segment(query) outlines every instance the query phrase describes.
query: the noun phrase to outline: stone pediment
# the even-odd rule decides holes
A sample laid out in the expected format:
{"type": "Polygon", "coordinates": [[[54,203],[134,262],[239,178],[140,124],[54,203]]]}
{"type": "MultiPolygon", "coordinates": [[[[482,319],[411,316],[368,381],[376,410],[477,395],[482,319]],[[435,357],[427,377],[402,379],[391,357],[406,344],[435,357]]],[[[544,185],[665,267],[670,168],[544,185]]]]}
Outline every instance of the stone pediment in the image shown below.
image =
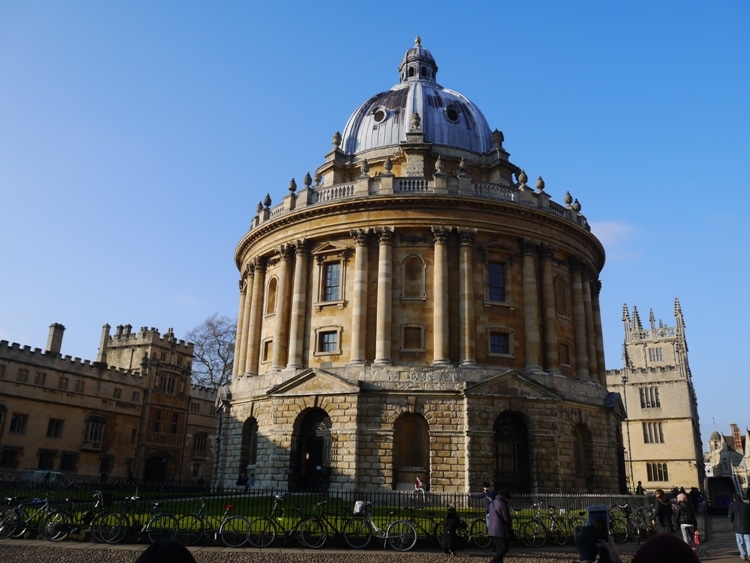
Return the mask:
{"type": "Polygon", "coordinates": [[[359,385],[331,373],[318,369],[307,369],[276,385],[267,390],[266,393],[271,396],[329,395],[338,394],[346,394],[359,393],[360,389],[359,385]]]}
{"type": "Polygon", "coordinates": [[[515,397],[541,400],[560,401],[563,397],[558,392],[539,383],[517,370],[509,370],[490,377],[478,383],[466,387],[465,392],[466,397],[479,396],[492,396],[515,397]]]}

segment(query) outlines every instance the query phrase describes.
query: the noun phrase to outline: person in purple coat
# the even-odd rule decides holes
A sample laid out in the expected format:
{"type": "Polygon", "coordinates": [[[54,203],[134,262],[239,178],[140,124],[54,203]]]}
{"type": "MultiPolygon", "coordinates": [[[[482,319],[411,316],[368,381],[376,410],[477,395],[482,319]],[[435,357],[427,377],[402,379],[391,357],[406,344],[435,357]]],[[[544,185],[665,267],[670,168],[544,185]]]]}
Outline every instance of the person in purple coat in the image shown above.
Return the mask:
{"type": "Polygon", "coordinates": [[[512,522],[508,502],[510,498],[510,494],[508,490],[502,489],[494,498],[489,507],[489,520],[488,533],[492,540],[494,545],[493,557],[490,563],[503,563],[505,554],[509,551],[512,526],[512,522]]]}

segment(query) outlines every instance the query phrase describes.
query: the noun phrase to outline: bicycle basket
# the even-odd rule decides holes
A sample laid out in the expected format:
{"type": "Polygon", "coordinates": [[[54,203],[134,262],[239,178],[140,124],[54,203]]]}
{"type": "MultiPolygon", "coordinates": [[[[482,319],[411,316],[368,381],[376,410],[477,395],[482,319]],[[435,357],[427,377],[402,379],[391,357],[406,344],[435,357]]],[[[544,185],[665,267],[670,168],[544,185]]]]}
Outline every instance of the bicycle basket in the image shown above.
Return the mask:
{"type": "Polygon", "coordinates": [[[360,515],[365,513],[365,509],[366,505],[365,501],[360,500],[355,502],[353,512],[356,515],[360,515]]]}

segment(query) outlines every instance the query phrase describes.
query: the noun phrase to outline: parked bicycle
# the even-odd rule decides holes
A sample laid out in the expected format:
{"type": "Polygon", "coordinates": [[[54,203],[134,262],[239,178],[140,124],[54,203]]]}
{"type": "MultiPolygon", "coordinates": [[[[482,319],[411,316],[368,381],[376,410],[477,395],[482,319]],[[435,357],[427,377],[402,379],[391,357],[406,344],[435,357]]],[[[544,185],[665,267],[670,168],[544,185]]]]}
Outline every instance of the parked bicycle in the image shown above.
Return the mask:
{"type": "Polygon", "coordinates": [[[52,511],[46,514],[40,525],[44,538],[54,542],[64,540],[73,535],[90,532],[94,540],[100,543],[104,541],[99,535],[100,528],[109,529],[103,523],[105,514],[104,509],[104,500],[102,491],[97,490],[93,492],[94,503],[91,509],[82,512],[75,510],[73,502],[69,499],[65,499],[66,508],[52,511]]]}
{"type": "Polygon", "coordinates": [[[184,545],[198,545],[207,534],[212,534],[214,542],[219,540],[228,547],[240,547],[247,542],[250,524],[249,520],[241,515],[228,515],[236,507],[232,504],[223,505],[224,514],[216,523],[216,518],[207,516],[206,510],[205,497],[200,497],[198,512],[181,516],[177,521],[177,531],[175,539],[184,545]]]}
{"type": "Polygon", "coordinates": [[[393,520],[394,511],[390,511],[388,519],[381,528],[375,523],[371,510],[373,504],[369,501],[357,501],[355,504],[354,513],[345,523],[342,529],[342,534],[346,543],[352,548],[357,549],[365,548],[370,542],[373,536],[383,541],[383,548],[387,545],[398,551],[407,551],[413,548],[417,540],[417,532],[413,523],[405,519],[393,520]]]}
{"type": "Polygon", "coordinates": [[[45,516],[53,511],[49,501],[48,495],[43,500],[36,498],[30,501],[23,501],[23,497],[10,497],[6,498],[6,509],[0,519],[0,539],[9,538],[21,538],[31,528],[36,527],[40,537],[47,539],[53,539],[46,535],[46,531],[41,526],[45,516]]]}
{"type": "Polygon", "coordinates": [[[341,527],[341,515],[325,514],[324,505],[329,501],[325,500],[320,500],[315,506],[313,516],[309,516],[300,523],[300,529],[305,530],[304,541],[307,547],[314,549],[320,548],[324,546],[331,535],[340,540],[342,534],[338,531],[341,527]],[[306,522],[306,520],[314,520],[315,523],[306,522]],[[316,531],[321,535],[315,536],[316,531]]]}
{"type": "Polygon", "coordinates": [[[111,544],[119,543],[133,533],[137,536],[136,541],[140,541],[145,535],[152,544],[159,541],[170,541],[174,539],[177,533],[177,518],[168,512],[159,512],[160,502],[151,502],[151,512],[147,514],[140,513],[137,509],[138,496],[130,496],[125,499],[125,512],[107,512],[97,532],[104,542],[111,544]]]}
{"type": "Polygon", "coordinates": [[[282,505],[284,498],[284,494],[276,494],[274,499],[269,516],[256,518],[251,521],[248,534],[248,541],[253,547],[264,548],[270,546],[278,536],[282,536],[286,540],[294,536],[302,546],[312,548],[319,543],[322,535],[326,533],[321,522],[313,518],[304,518],[301,505],[295,506],[296,514],[292,519],[293,524],[288,528],[284,525],[284,509],[282,505]]]}
{"type": "Polygon", "coordinates": [[[557,515],[555,507],[549,507],[547,515],[542,516],[543,503],[534,503],[531,508],[535,510],[534,516],[528,521],[520,525],[519,530],[519,536],[524,543],[528,546],[535,547],[540,547],[546,544],[550,540],[559,545],[564,545],[568,540],[571,534],[567,520],[557,515]]]}

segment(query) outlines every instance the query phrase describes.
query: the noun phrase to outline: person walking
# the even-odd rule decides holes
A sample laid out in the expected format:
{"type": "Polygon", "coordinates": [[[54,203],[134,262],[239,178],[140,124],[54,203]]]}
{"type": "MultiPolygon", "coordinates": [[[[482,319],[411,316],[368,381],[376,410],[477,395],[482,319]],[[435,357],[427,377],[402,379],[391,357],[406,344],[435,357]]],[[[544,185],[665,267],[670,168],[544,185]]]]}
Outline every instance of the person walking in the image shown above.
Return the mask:
{"type": "Polygon", "coordinates": [[[697,520],[691,503],[685,493],[679,493],[677,496],[677,504],[675,510],[675,521],[681,531],[683,539],[690,547],[695,547],[694,540],[694,535],[697,525],[697,520]]]}
{"type": "Polygon", "coordinates": [[[673,517],[673,510],[672,505],[668,500],[663,489],[660,488],[655,490],[655,497],[656,501],[655,506],[654,520],[652,522],[654,525],[658,534],[670,534],[674,532],[673,517]]]}
{"type": "Polygon", "coordinates": [[[512,526],[511,516],[508,502],[510,498],[510,493],[506,490],[501,490],[493,499],[489,509],[489,524],[488,533],[491,538],[494,545],[493,557],[490,563],[503,563],[505,554],[509,551],[512,526]]]}
{"type": "Polygon", "coordinates": [[[734,493],[733,497],[733,501],[730,505],[728,513],[728,518],[732,524],[741,559],[746,560],[750,560],[750,504],[745,503],[739,493],[734,493]]]}
{"type": "Polygon", "coordinates": [[[489,531],[489,516],[491,504],[497,493],[496,492],[489,482],[486,481],[482,483],[482,493],[470,493],[469,498],[479,499],[483,499],[485,503],[485,507],[486,511],[485,518],[487,528],[489,531]]]}

